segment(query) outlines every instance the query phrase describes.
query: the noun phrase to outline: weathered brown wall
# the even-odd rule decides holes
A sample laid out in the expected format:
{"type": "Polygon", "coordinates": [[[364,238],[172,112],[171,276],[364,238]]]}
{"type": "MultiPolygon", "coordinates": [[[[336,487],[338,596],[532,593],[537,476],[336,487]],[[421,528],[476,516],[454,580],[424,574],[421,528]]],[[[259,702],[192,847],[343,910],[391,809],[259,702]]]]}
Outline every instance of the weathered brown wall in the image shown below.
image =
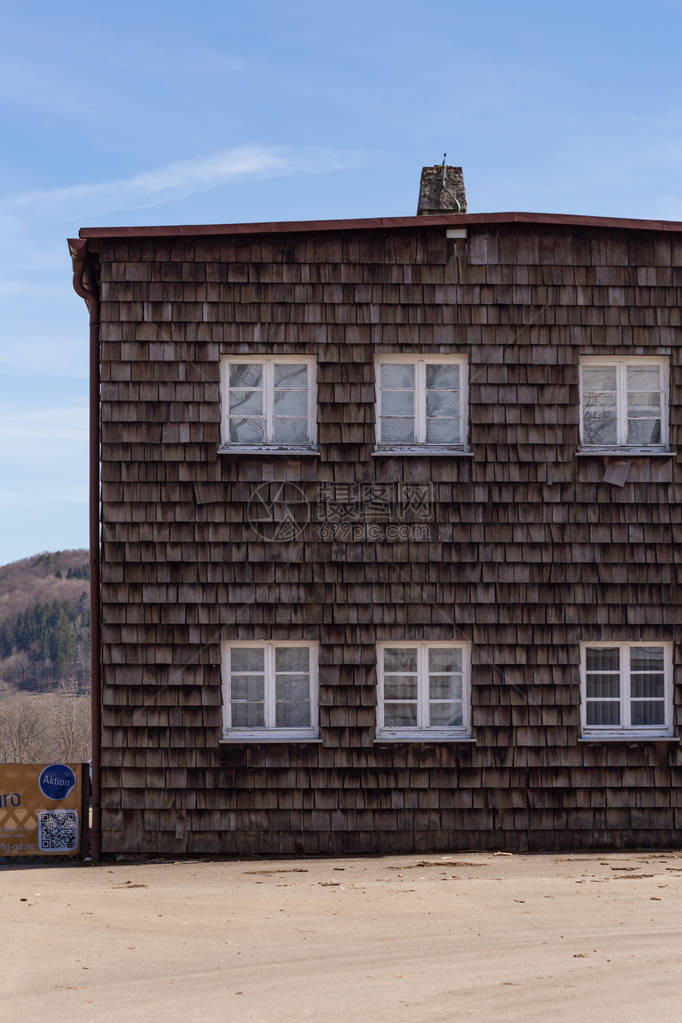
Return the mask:
{"type": "Polygon", "coordinates": [[[100,252],[102,284],[103,702],[104,852],[320,853],[504,847],[509,849],[673,844],[682,840],[682,756],[677,742],[579,743],[578,643],[582,639],[675,640],[676,678],[680,682],[682,469],[679,460],[638,462],[624,488],[604,484],[600,459],[578,459],[578,354],[652,353],[671,354],[671,446],[682,445],[682,368],[681,363],[682,237],[640,231],[503,227],[473,228],[457,254],[442,228],[291,236],[90,242],[100,252]],[[318,481],[433,481],[437,503],[431,542],[263,544],[245,521],[246,504],[256,483],[294,480],[314,499],[318,481]],[[220,747],[220,637],[319,639],[321,746],[220,747]],[[219,457],[219,358],[229,353],[312,353],[318,361],[320,459],[219,457]],[[473,641],[473,745],[374,745],[376,640],[449,639],[456,635],[473,641]],[[467,353],[470,363],[471,458],[374,459],[374,354],[417,350],[467,353]]]}

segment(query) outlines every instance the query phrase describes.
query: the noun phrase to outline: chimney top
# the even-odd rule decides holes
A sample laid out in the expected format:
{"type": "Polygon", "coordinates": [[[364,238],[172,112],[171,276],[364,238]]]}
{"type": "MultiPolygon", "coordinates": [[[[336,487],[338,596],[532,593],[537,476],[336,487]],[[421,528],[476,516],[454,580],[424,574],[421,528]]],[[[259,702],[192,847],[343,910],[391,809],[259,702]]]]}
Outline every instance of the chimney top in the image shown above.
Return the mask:
{"type": "Polygon", "coordinates": [[[419,198],[417,216],[450,213],[465,213],[467,208],[466,195],[462,168],[443,164],[422,168],[419,198]]]}

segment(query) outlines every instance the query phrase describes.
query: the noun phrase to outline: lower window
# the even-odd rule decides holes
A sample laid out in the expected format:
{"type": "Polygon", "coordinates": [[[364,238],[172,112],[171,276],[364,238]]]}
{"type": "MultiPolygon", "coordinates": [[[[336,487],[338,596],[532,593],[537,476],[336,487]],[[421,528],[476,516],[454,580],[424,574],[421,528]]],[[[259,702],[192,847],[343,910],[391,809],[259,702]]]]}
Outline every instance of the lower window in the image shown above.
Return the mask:
{"type": "Polygon", "coordinates": [[[581,650],[581,705],[583,734],[585,738],[634,736],[645,737],[666,737],[672,735],[672,645],[668,643],[613,643],[583,643],[581,650]]]}
{"type": "Polygon", "coordinates": [[[223,642],[222,657],[223,691],[223,738],[229,740],[276,740],[309,739],[318,737],[317,644],[290,642],[234,642],[223,642]]]}
{"type": "Polygon", "coordinates": [[[423,740],[467,738],[471,736],[470,661],[470,646],[466,644],[440,643],[387,643],[378,646],[378,688],[377,735],[378,739],[423,740]]]}

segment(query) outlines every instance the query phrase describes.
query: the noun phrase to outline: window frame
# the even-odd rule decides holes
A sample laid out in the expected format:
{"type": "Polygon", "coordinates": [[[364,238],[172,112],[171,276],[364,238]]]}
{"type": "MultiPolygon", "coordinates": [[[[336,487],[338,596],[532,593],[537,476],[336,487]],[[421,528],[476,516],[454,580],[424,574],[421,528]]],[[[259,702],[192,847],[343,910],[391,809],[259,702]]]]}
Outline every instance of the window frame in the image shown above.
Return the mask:
{"type": "Polygon", "coordinates": [[[377,643],[377,692],[376,739],[380,741],[465,741],[472,741],[471,720],[472,689],[471,684],[471,643],[467,641],[419,641],[390,640],[377,643]],[[430,649],[454,648],[462,650],[462,726],[447,727],[424,725],[425,714],[428,710],[428,653],[430,649]],[[385,717],[384,686],[384,653],[386,649],[417,649],[417,726],[386,727],[384,723],[385,717]]]}
{"type": "Polygon", "coordinates": [[[380,453],[385,451],[432,453],[468,452],[469,421],[468,370],[468,357],[464,354],[418,354],[412,353],[395,353],[380,355],[375,358],[375,450],[380,453]],[[445,364],[458,365],[460,369],[460,440],[455,443],[427,443],[426,438],[426,365],[445,364]],[[386,364],[410,364],[415,366],[415,404],[414,408],[415,440],[408,443],[383,442],[381,438],[382,418],[382,400],[381,367],[386,364]]]}
{"type": "Polygon", "coordinates": [[[581,739],[600,739],[621,738],[625,740],[632,739],[643,739],[670,738],[674,736],[673,676],[673,643],[669,641],[654,640],[638,641],[580,641],[580,685],[581,739]],[[664,656],[664,697],[665,723],[661,725],[644,726],[631,724],[631,685],[630,650],[638,647],[662,647],[664,656]],[[587,687],[586,652],[587,648],[618,648],[620,652],[619,657],[619,685],[620,725],[595,726],[587,724],[587,687]]]}
{"type": "Polygon", "coordinates": [[[255,640],[251,641],[233,640],[223,640],[221,644],[222,736],[222,742],[274,741],[278,742],[319,740],[319,643],[305,640],[255,640]],[[309,655],[310,726],[298,727],[279,727],[274,724],[276,708],[275,689],[275,648],[308,648],[309,655]],[[264,649],[264,718],[266,723],[264,727],[232,727],[231,676],[230,651],[237,649],[264,649]]]}
{"type": "Polygon", "coordinates": [[[317,452],[317,364],[314,355],[265,355],[253,353],[248,355],[222,355],[220,362],[221,434],[220,451],[254,453],[260,452],[303,453],[317,452]],[[230,365],[259,364],[263,366],[263,401],[264,441],[253,444],[234,442],[230,439],[229,421],[230,365]],[[305,444],[279,443],[274,441],[274,367],[278,364],[290,365],[295,364],[307,365],[308,371],[307,405],[306,414],[308,435],[305,444]]]}
{"type": "Polygon", "coordinates": [[[669,375],[670,365],[668,356],[662,355],[612,356],[580,355],[579,360],[579,433],[581,450],[588,452],[610,451],[635,453],[664,452],[669,450],[669,375]],[[644,445],[638,444],[627,444],[627,366],[656,365],[662,369],[660,378],[661,412],[661,438],[659,442],[644,445]],[[616,392],[616,407],[617,443],[603,445],[587,444],[584,439],[585,430],[584,417],[585,410],[584,395],[583,368],[596,366],[617,367],[616,392]]]}

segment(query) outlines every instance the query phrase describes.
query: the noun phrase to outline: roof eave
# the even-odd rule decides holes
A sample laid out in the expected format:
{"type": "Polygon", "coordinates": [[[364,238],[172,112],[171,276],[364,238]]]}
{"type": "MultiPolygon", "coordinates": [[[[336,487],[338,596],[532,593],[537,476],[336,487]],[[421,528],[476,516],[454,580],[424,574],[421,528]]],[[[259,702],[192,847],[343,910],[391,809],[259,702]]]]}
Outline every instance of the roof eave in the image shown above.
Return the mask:
{"type": "Polygon", "coordinates": [[[494,213],[440,214],[404,217],[374,218],[335,220],[251,223],[122,227],[88,227],[79,229],[79,237],[83,239],[184,237],[197,236],[311,233],[335,231],[384,230],[484,225],[491,224],[535,224],[574,227],[603,228],[682,233],[682,221],[651,220],[524,212],[501,212],[494,213]]]}

